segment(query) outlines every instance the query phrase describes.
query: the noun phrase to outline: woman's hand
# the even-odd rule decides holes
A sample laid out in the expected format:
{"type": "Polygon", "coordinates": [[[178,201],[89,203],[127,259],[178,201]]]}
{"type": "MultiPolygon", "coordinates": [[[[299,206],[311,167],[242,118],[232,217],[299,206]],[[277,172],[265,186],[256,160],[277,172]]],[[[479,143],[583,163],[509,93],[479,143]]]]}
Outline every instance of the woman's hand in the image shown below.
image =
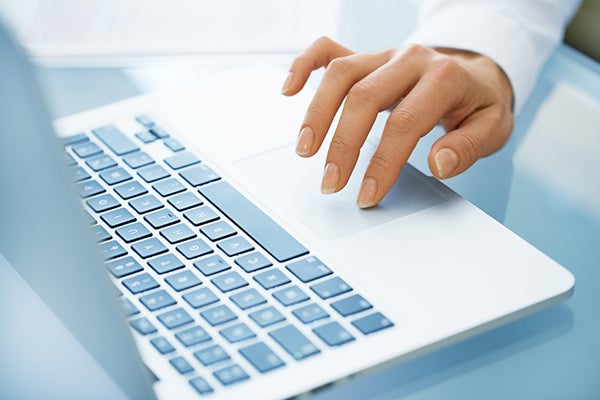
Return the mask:
{"type": "Polygon", "coordinates": [[[415,45],[373,53],[355,53],[328,38],[321,38],[295,59],[282,89],[283,95],[294,95],[302,89],[312,71],[326,66],[324,76],[307,111],[298,136],[296,151],[301,157],[310,157],[318,151],[337,111],[345,99],[343,109],[328,151],[321,188],[323,193],[333,193],[342,189],[348,181],[357,160],[360,150],[379,112],[388,109],[398,102],[388,117],[381,139],[364,175],[357,202],[361,209],[377,205],[391,188],[418,141],[440,122],[447,132],[432,145],[428,158],[428,165],[437,178],[448,178],[463,172],[479,159],[499,150],[508,139],[513,127],[512,100],[512,88],[503,71],[488,57],[466,51],[447,49],[433,49],[415,45]]]}

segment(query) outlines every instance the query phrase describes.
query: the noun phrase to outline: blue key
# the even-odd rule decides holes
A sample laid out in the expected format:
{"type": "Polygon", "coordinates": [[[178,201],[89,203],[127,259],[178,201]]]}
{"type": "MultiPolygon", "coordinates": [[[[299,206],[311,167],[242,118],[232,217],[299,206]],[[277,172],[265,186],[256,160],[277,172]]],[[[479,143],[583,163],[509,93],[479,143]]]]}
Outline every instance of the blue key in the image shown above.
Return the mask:
{"type": "Polygon", "coordinates": [[[187,260],[199,257],[213,252],[213,249],[200,238],[188,241],[177,246],[176,248],[187,260]]]}
{"type": "Polygon", "coordinates": [[[143,196],[135,199],[129,202],[129,205],[135,209],[139,214],[143,214],[152,211],[156,210],[163,207],[163,205],[154,195],[148,194],[150,195],[143,196]]]}
{"type": "Polygon", "coordinates": [[[177,154],[164,159],[165,163],[170,167],[175,170],[187,167],[201,162],[196,156],[191,153],[187,152],[183,152],[178,154],[177,154]]]}
{"type": "Polygon", "coordinates": [[[179,219],[174,213],[167,209],[164,209],[148,214],[143,218],[154,228],[159,229],[175,223],[179,222],[179,219]]]}
{"type": "Polygon", "coordinates": [[[140,302],[146,306],[149,311],[153,311],[167,307],[176,304],[175,300],[164,290],[160,290],[141,297],[140,302]]]}
{"type": "Polygon", "coordinates": [[[244,237],[240,236],[234,236],[234,237],[220,241],[217,245],[217,247],[230,257],[238,255],[254,249],[254,248],[244,237]]]}
{"type": "Polygon", "coordinates": [[[130,324],[136,331],[142,335],[146,335],[157,332],[157,329],[150,322],[146,317],[143,317],[133,320],[130,321],[130,324]]]}
{"type": "Polygon", "coordinates": [[[310,304],[299,308],[293,311],[293,314],[302,322],[306,324],[322,319],[329,317],[329,315],[323,308],[316,304],[310,304]]]}
{"type": "Polygon", "coordinates": [[[290,282],[290,279],[286,276],[278,269],[273,268],[258,274],[252,278],[259,283],[263,288],[268,289],[283,285],[290,282]]]}
{"type": "Polygon", "coordinates": [[[77,134],[76,134],[61,138],[63,146],[67,146],[75,144],[89,141],[89,139],[85,133],[79,133],[77,134]]]}
{"type": "Polygon", "coordinates": [[[339,313],[343,316],[346,316],[358,313],[365,310],[372,308],[372,305],[365,300],[362,296],[356,294],[347,298],[331,303],[332,308],[333,308],[339,313]]]}
{"type": "Polygon", "coordinates": [[[230,357],[222,347],[218,345],[212,346],[195,352],[194,355],[203,365],[208,366],[216,363],[222,361],[230,359],[230,357]]]}
{"type": "Polygon", "coordinates": [[[169,134],[163,129],[155,125],[151,127],[151,128],[149,131],[156,136],[156,137],[160,139],[164,139],[169,137],[169,134]]]}
{"type": "Polygon", "coordinates": [[[286,231],[227,182],[222,181],[209,185],[203,186],[199,192],[244,231],[276,259],[281,262],[286,261],[307,253],[307,249],[303,246],[286,231]]]}
{"type": "Polygon", "coordinates": [[[115,192],[123,199],[125,200],[147,193],[147,190],[137,181],[130,182],[114,187],[115,192]]]}
{"type": "Polygon", "coordinates": [[[265,344],[260,342],[243,348],[239,350],[240,354],[246,358],[260,373],[265,373],[283,366],[286,364],[265,344]]]}
{"type": "Polygon", "coordinates": [[[167,273],[184,267],[184,264],[174,255],[169,253],[162,256],[151,259],[148,263],[153,270],[160,274],[167,273]]]}
{"type": "Polygon", "coordinates": [[[221,330],[220,334],[224,337],[231,343],[235,343],[256,337],[256,335],[246,324],[242,323],[238,323],[227,328],[221,330]]]}
{"type": "Polygon", "coordinates": [[[147,258],[169,251],[157,238],[150,238],[134,244],[133,243],[132,248],[141,258],[147,258]]]}
{"type": "Polygon", "coordinates": [[[266,303],[266,299],[261,295],[254,289],[252,288],[236,294],[230,297],[230,298],[240,309],[244,310],[266,303]]]}
{"type": "Polygon", "coordinates": [[[272,265],[272,264],[264,255],[259,252],[254,252],[238,258],[234,262],[241,267],[244,271],[248,273],[263,269],[272,265]]]}
{"type": "Polygon", "coordinates": [[[184,150],[185,148],[180,142],[175,139],[168,139],[163,142],[165,146],[174,152],[178,152],[184,150]]]}
{"type": "Polygon", "coordinates": [[[250,378],[245,371],[238,365],[235,364],[233,365],[216,371],[212,374],[225,386],[231,385],[250,378]]]}
{"type": "Polygon", "coordinates": [[[164,180],[157,183],[152,186],[162,197],[167,197],[174,194],[182,192],[186,189],[176,178],[172,178],[164,180]]]}
{"type": "Polygon", "coordinates": [[[129,289],[132,294],[136,294],[153,289],[159,287],[159,285],[148,273],[143,273],[126,279],[122,281],[122,284],[129,289]]]}
{"type": "Polygon", "coordinates": [[[193,322],[192,317],[185,311],[181,307],[162,314],[157,317],[164,326],[169,329],[173,329],[187,324],[193,322]]]}
{"type": "Polygon", "coordinates": [[[81,167],[73,167],[75,168],[70,168],[69,171],[71,175],[72,181],[77,182],[90,178],[90,175],[81,167]]]}
{"type": "Polygon", "coordinates": [[[138,171],[138,175],[143,178],[145,182],[150,183],[170,176],[170,174],[162,167],[158,165],[152,165],[138,171]]]}
{"type": "Polygon", "coordinates": [[[110,125],[91,130],[105,145],[106,145],[117,155],[121,156],[139,150],[139,147],[114,126],[110,125]]]}
{"type": "Polygon", "coordinates": [[[185,346],[188,347],[211,340],[211,337],[207,334],[205,330],[198,326],[194,326],[194,327],[181,331],[175,335],[178,340],[185,346]]]}
{"type": "Polygon", "coordinates": [[[321,351],[295,327],[292,325],[287,325],[270,332],[269,335],[285,350],[295,359],[298,361],[317,354],[321,351]]]}
{"type": "Polygon", "coordinates": [[[88,166],[95,171],[100,171],[117,165],[117,163],[109,156],[105,154],[99,154],[101,155],[94,156],[89,158],[85,161],[88,166]]]}
{"type": "Polygon", "coordinates": [[[179,291],[185,290],[192,287],[199,285],[202,283],[191,271],[186,270],[169,276],[165,280],[174,290],[179,291]]]}
{"type": "Polygon", "coordinates": [[[99,146],[92,142],[85,142],[85,143],[74,145],[72,148],[73,152],[80,158],[85,158],[103,153],[99,146]]]}
{"type": "Polygon", "coordinates": [[[135,136],[144,143],[147,144],[157,140],[157,139],[153,134],[148,131],[142,131],[137,133],[136,132],[135,136]]]}
{"type": "Polygon", "coordinates": [[[63,153],[64,159],[64,160],[67,166],[72,166],[77,165],[77,162],[69,153],[65,152],[63,153]]]}
{"type": "Polygon", "coordinates": [[[99,251],[101,255],[105,261],[120,257],[128,253],[118,242],[114,241],[103,242],[98,245],[99,251]]]}
{"type": "Polygon", "coordinates": [[[123,239],[126,243],[130,243],[134,241],[146,238],[151,236],[151,232],[140,222],[135,222],[135,223],[121,227],[116,230],[117,235],[123,239]]]}
{"type": "Polygon", "coordinates": [[[199,313],[207,322],[213,326],[215,326],[237,319],[237,316],[225,305],[219,305],[199,313]]]}
{"type": "Polygon", "coordinates": [[[113,237],[100,225],[96,225],[91,228],[91,229],[94,236],[97,242],[102,242],[110,239],[113,237]]]}
{"type": "Polygon", "coordinates": [[[217,174],[209,167],[207,165],[201,164],[202,165],[195,166],[182,171],[179,173],[181,177],[185,179],[190,185],[195,187],[207,184],[208,183],[219,180],[221,177],[217,174]]]}
{"type": "Polygon", "coordinates": [[[176,349],[171,345],[169,341],[162,336],[160,336],[150,340],[150,341],[153,346],[162,354],[167,354],[172,352],[176,349]]]}
{"type": "Polygon", "coordinates": [[[178,224],[166,228],[160,231],[161,236],[163,236],[169,243],[173,244],[181,242],[195,237],[196,235],[187,225],[183,224],[178,224]]]}
{"type": "Polygon", "coordinates": [[[112,228],[127,224],[131,222],[135,221],[135,217],[126,209],[122,207],[113,210],[105,213],[101,215],[101,219],[112,228]]]}
{"type": "Polygon", "coordinates": [[[114,185],[132,179],[131,175],[122,168],[118,167],[118,168],[111,169],[100,173],[100,177],[103,181],[109,185],[114,185]]]}
{"type": "Polygon", "coordinates": [[[183,295],[183,299],[190,304],[193,308],[198,308],[203,307],[210,304],[216,303],[219,299],[207,288],[200,288],[202,289],[195,290],[187,294],[183,295]]]}
{"type": "Polygon", "coordinates": [[[155,123],[149,116],[145,115],[140,115],[135,118],[136,121],[142,125],[149,128],[155,125],[155,123]]]}
{"type": "Polygon", "coordinates": [[[83,216],[85,220],[89,225],[93,225],[97,224],[97,221],[95,219],[88,211],[84,210],[83,211],[83,216]]]}
{"type": "Polygon", "coordinates": [[[178,372],[183,375],[192,372],[194,369],[183,357],[179,356],[169,360],[169,361],[178,372]]]}
{"type": "Polygon", "coordinates": [[[87,198],[102,193],[106,191],[96,180],[91,180],[86,182],[80,183],[76,185],[76,189],[80,197],[87,198]]]}
{"type": "Polygon", "coordinates": [[[139,314],[140,312],[129,299],[125,298],[120,299],[120,303],[122,310],[123,310],[126,317],[130,317],[134,315],[139,314]]]}
{"type": "Polygon", "coordinates": [[[229,224],[225,221],[219,221],[209,224],[205,225],[200,228],[200,231],[205,235],[212,241],[216,241],[236,234],[235,229],[229,224]]]}
{"type": "Polygon", "coordinates": [[[188,211],[183,214],[185,218],[189,220],[192,224],[196,226],[207,223],[212,222],[219,219],[219,217],[213,210],[206,206],[202,206],[188,211]]]}
{"type": "Polygon", "coordinates": [[[214,255],[195,262],[193,264],[203,275],[208,276],[218,273],[231,268],[220,256],[214,255]]]}
{"type": "Polygon", "coordinates": [[[186,192],[173,196],[171,196],[168,200],[169,203],[179,211],[183,211],[188,209],[194,207],[198,206],[202,204],[202,202],[196,195],[191,192],[186,192]]]}
{"type": "Polygon", "coordinates": [[[233,271],[220,275],[210,281],[216,286],[223,292],[227,292],[249,285],[236,271],[233,271]]]}
{"type": "Polygon", "coordinates": [[[206,380],[201,377],[196,377],[192,379],[189,382],[194,389],[201,395],[205,395],[214,392],[213,388],[206,382],[206,380]]]}
{"type": "Polygon", "coordinates": [[[111,194],[105,194],[95,197],[86,200],[86,204],[94,211],[98,213],[112,209],[121,205],[111,194]]]}
{"type": "Polygon", "coordinates": [[[274,307],[270,306],[266,308],[249,314],[249,317],[256,322],[259,326],[263,328],[280,322],[285,321],[285,317],[278,311],[274,307]]]}
{"type": "Polygon", "coordinates": [[[357,319],[351,323],[364,334],[366,335],[388,328],[393,326],[394,324],[382,314],[379,312],[357,319]]]}
{"type": "Polygon", "coordinates": [[[335,277],[328,280],[311,286],[311,290],[312,290],[323,299],[326,299],[337,296],[341,294],[346,293],[353,289],[339,277],[335,277]]]}
{"type": "Polygon", "coordinates": [[[155,161],[149,156],[144,152],[136,152],[123,157],[123,161],[130,167],[134,169],[140,168],[154,163],[155,161]]]}
{"type": "Polygon", "coordinates": [[[281,304],[285,306],[289,306],[303,302],[309,299],[309,298],[301,289],[294,285],[278,291],[273,293],[273,297],[277,299],[281,304]]]}
{"type": "Polygon", "coordinates": [[[143,270],[142,266],[134,259],[130,256],[106,263],[106,266],[109,270],[116,278],[120,278],[134,273],[143,270]]]}
{"type": "Polygon", "coordinates": [[[313,332],[323,340],[327,345],[332,346],[338,346],[349,342],[355,339],[352,335],[337,322],[334,321],[313,329],[313,332]]]}
{"type": "Polygon", "coordinates": [[[291,272],[299,279],[303,282],[309,282],[320,278],[328,275],[333,272],[327,267],[317,258],[312,256],[301,260],[297,261],[286,266],[287,269],[291,272]]]}

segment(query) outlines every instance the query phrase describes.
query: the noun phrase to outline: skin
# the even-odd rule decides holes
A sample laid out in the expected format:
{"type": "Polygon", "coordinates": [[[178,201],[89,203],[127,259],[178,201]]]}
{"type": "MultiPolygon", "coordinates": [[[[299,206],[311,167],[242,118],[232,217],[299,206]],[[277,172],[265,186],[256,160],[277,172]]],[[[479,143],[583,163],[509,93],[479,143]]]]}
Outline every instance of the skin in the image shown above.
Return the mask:
{"type": "Polygon", "coordinates": [[[381,139],[364,175],[357,202],[360,208],[373,207],[383,199],[396,180],[418,141],[439,123],[447,132],[433,144],[428,155],[429,168],[436,178],[450,178],[463,172],[479,159],[495,152],[505,144],[513,128],[513,94],[510,82],[499,66],[487,57],[467,51],[438,48],[434,49],[412,44],[400,48],[371,53],[357,53],[324,36],[316,41],[294,60],[282,89],[283,95],[292,96],[303,88],[311,72],[322,67],[326,68],[323,78],[307,110],[297,139],[296,152],[300,157],[311,157],[318,151],[339,108],[343,107],[328,150],[321,187],[321,191],[326,194],[337,192],[346,185],[355,166],[360,150],[379,112],[393,108],[386,122],[381,139]]]}

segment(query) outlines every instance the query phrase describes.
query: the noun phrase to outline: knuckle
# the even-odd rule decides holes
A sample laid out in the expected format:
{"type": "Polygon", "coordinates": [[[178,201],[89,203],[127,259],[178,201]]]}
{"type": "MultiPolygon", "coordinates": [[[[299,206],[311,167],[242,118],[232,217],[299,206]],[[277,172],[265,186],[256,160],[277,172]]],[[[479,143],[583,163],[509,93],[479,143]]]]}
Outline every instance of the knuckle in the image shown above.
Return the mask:
{"type": "Polygon", "coordinates": [[[325,112],[324,113],[324,108],[318,103],[314,102],[310,102],[312,103],[308,106],[305,116],[305,120],[318,119],[323,117],[325,112]]]}
{"type": "Polygon", "coordinates": [[[316,41],[312,44],[315,46],[328,46],[332,44],[333,42],[334,41],[327,36],[322,36],[315,40],[316,41]]]}
{"type": "Polygon", "coordinates": [[[386,123],[387,127],[391,133],[398,135],[412,132],[419,126],[419,122],[421,119],[420,112],[414,107],[405,106],[399,105],[390,115],[386,123]]]}
{"type": "Polygon", "coordinates": [[[413,57],[421,55],[427,52],[429,49],[422,45],[414,43],[410,43],[406,45],[405,45],[403,49],[402,53],[408,57],[413,57]]]}
{"type": "Polygon", "coordinates": [[[399,162],[396,160],[389,154],[385,153],[381,151],[376,151],[372,156],[370,162],[370,168],[374,168],[376,170],[388,172],[397,169],[399,162]]]}
{"type": "Polygon", "coordinates": [[[482,136],[469,134],[462,134],[459,136],[460,150],[462,157],[460,158],[467,160],[471,164],[473,163],[483,156],[482,152],[483,142],[482,136]]]}
{"type": "Polygon", "coordinates": [[[341,57],[333,59],[328,65],[325,73],[329,76],[337,76],[346,75],[350,71],[352,67],[352,63],[348,57],[341,57]]]}
{"type": "Polygon", "coordinates": [[[377,94],[378,88],[370,80],[363,79],[355,84],[348,93],[348,101],[352,103],[360,104],[364,104],[369,102],[373,100],[377,94]]]}
{"type": "Polygon", "coordinates": [[[335,135],[331,141],[330,148],[330,152],[347,155],[358,154],[357,150],[353,148],[345,137],[339,135],[335,135]]]}

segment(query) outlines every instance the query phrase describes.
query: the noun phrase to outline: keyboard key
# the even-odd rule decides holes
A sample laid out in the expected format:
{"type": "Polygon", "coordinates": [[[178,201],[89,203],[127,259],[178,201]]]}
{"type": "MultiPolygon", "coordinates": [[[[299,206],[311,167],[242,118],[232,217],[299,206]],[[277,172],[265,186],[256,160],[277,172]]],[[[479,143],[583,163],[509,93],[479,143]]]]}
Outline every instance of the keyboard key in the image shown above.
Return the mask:
{"type": "Polygon", "coordinates": [[[139,150],[139,147],[134,143],[119,130],[115,126],[109,125],[92,130],[93,133],[108,147],[117,155],[121,156],[139,150]]]}
{"type": "Polygon", "coordinates": [[[152,259],[148,261],[148,265],[156,272],[159,274],[167,273],[184,267],[184,264],[174,255],[169,253],[152,259]]]}
{"type": "Polygon", "coordinates": [[[286,276],[278,269],[273,268],[258,274],[252,278],[259,283],[262,287],[266,289],[270,289],[276,287],[289,283],[290,279],[286,276]]]}
{"type": "Polygon", "coordinates": [[[94,237],[97,242],[102,242],[110,239],[113,237],[100,225],[96,225],[91,228],[94,237]]]}
{"type": "Polygon", "coordinates": [[[183,375],[184,374],[194,371],[193,367],[183,358],[183,357],[179,356],[169,360],[169,361],[178,372],[183,375]]]}
{"type": "Polygon", "coordinates": [[[176,304],[175,300],[164,290],[160,290],[141,297],[140,301],[149,311],[153,311],[167,307],[176,304]]]}
{"type": "Polygon", "coordinates": [[[68,166],[72,166],[77,165],[77,162],[69,153],[65,152],[64,151],[63,155],[65,163],[68,166]]]}
{"type": "Polygon", "coordinates": [[[82,167],[76,167],[74,168],[70,168],[69,170],[71,177],[74,182],[77,182],[82,181],[91,177],[82,167]]]}
{"type": "Polygon", "coordinates": [[[164,139],[169,137],[169,134],[163,129],[154,125],[149,129],[150,132],[160,139],[164,139]]]}
{"type": "Polygon", "coordinates": [[[192,379],[189,382],[200,395],[204,395],[212,393],[214,391],[212,387],[206,382],[206,380],[201,377],[196,377],[192,379]]]}
{"type": "Polygon", "coordinates": [[[201,162],[196,156],[191,153],[187,152],[183,152],[166,158],[164,160],[167,165],[173,169],[176,170],[190,166],[201,162]]]}
{"type": "Polygon", "coordinates": [[[147,214],[144,218],[153,228],[158,229],[162,228],[180,221],[178,217],[174,213],[167,209],[161,209],[163,210],[156,211],[150,214],[147,214]]]}
{"type": "Polygon", "coordinates": [[[94,211],[98,213],[106,211],[120,206],[120,204],[111,194],[105,194],[86,200],[86,204],[94,211]]]}
{"type": "Polygon", "coordinates": [[[201,272],[206,276],[214,275],[215,274],[231,268],[220,256],[214,255],[197,261],[192,264],[201,272]]]}
{"type": "Polygon", "coordinates": [[[142,131],[135,134],[136,138],[137,138],[146,144],[151,143],[157,140],[156,136],[155,136],[151,133],[148,131],[142,131]]]}
{"type": "Polygon", "coordinates": [[[103,258],[106,261],[120,257],[127,254],[127,251],[117,242],[113,240],[113,241],[104,242],[99,244],[98,246],[100,254],[103,258]]]}
{"type": "Polygon", "coordinates": [[[220,179],[220,175],[216,174],[209,166],[202,164],[187,169],[180,172],[179,175],[187,181],[190,185],[195,187],[203,185],[220,179]]]}
{"type": "Polygon", "coordinates": [[[93,216],[86,210],[84,208],[83,212],[83,216],[86,222],[90,225],[96,225],[97,223],[97,222],[93,216]]]}
{"type": "Polygon", "coordinates": [[[249,285],[236,271],[233,271],[220,275],[210,281],[216,286],[223,292],[227,292],[249,285]]]}
{"type": "Polygon", "coordinates": [[[233,220],[235,224],[241,228],[278,261],[283,262],[307,253],[307,249],[302,245],[274,221],[228,183],[222,181],[199,188],[200,193],[223,213],[233,220]]]}
{"type": "Polygon", "coordinates": [[[239,352],[243,356],[261,373],[265,373],[283,366],[286,364],[265,344],[261,342],[240,349],[239,352]]]}
{"type": "Polygon", "coordinates": [[[150,339],[151,344],[162,354],[167,354],[172,352],[176,349],[171,345],[169,341],[162,336],[160,336],[151,340],[150,339]]]}
{"type": "Polygon", "coordinates": [[[230,359],[230,357],[222,347],[218,345],[212,346],[195,352],[194,355],[204,366],[208,366],[216,363],[222,361],[230,359]]]}
{"type": "Polygon", "coordinates": [[[202,283],[191,271],[186,270],[169,276],[165,280],[174,290],[179,291],[185,290],[192,287],[199,285],[202,283]]]}
{"type": "Polygon", "coordinates": [[[331,298],[350,291],[353,289],[347,284],[339,277],[335,277],[328,280],[311,286],[311,290],[312,290],[323,299],[331,298]]]}
{"type": "Polygon", "coordinates": [[[183,214],[185,218],[189,220],[192,224],[196,226],[217,220],[220,218],[213,210],[206,206],[202,206],[188,211],[183,214]]]}
{"type": "Polygon", "coordinates": [[[234,236],[234,237],[220,241],[217,245],[217,247],[230,257],[235,256],[254,249],[254,248],[244,237],[240,236],[234,236]]]}
{"type": "Polygon", "coordinates": [[[106,263],[106,266],[115,278],[120,278],[134,273],[143,270],[142,266],[134,259],[130,256],[106,263]]]}
{"type": "Polygon", "coordinates": [[[332,346],[338,346],[349,342],[355,339],[352,335],[337,322],[334,321],[313,329],[313,332],[323,340],[327,345],[332,346]]]}
{"type": "Polygon", "coordinates": [[[322,319],[329,317],[329,315],[323,308],[316,304],[310,304],[299,308],[293,311],[293,314],[302,322],[306,324],[322,319]]]}
{"type": "Polygon", "coordinates": [[[129,202],[129,205],[135,209],[139,214],[142,214],[159,209],[163,207],[163,204],[153,195],[150,194],[145,196],[140,197],[129,202]]]}
{"type": "Polygon", "coordinates": [[[190,304],[193,308],[198,308],[215,303],[219,300],[208,288],[200,288],[202,289],[195,290],[187,294],[183,295],[183,299],[190,304]]]}
{"type": "Polygon", "coordinates": [[[76,185],[76,189],[78,193],[81,198],[87,198],[102,193],[106,191],[98,182],[94,180],[90,180],[76,185]]]}
{"type": "Polygon", "coordinates": [[[146,238],[151,236],[151,233],[141,222],[137,222],[132,224],[121,227],[116,230],[117,235],[123,239],[126,243],[130,243],[134,241],[146,238]]]}
{"type": "Polygon", "coordinates": [[[312,256],[301,260],[297,261],[286,266],[287,269],[291,272],[299,279],[303,282],[309,282],[331,274],[332,272],[329,268],[324,265],[318,258],[312,256]]]}
{"type": "Polygon", "coordinates": [[[102,151],[98,145],[92,142],[85,142],[85,143],[74,145],[72,148],[73,152],[80,158],[86,158],[92,156],[97,155],[102,153],[102,151]]]}
{"type": "Polygon", "coordinates": [[[188,347],[205,342],[211,340],[211,337],[207,334],[205,330],[198,326],[194,326],[194,327],[181,331],[175,335],[178,340],[185,346],[188,347]]]}
{"type": "Polygon", "coordinates": [[[281,304],[285,306],[289,306],[303,302],[308,300],[309,298],[301,289],[294,285],[278,291],[273,293],[273,297],[277,299],[281,304]]]}
{"type": "Polygon", "coordinates": [[[126,209],[121,207],[111,211],[107,212],[101,215],[100,219],[101,218],[109,227],[114,228],[130,223],[136,220],[134,216],[126,209]]]}
{"type": "Polygon", "coordinates": [[[72,135],[66,137],[62,137],[61,140],[64,147],[69,146],[78,143],[86,142],[90,140],[89,139],[85,133],[80,133],[72,135]]]}
{"type": "Polygon", "coordinates": [[[164,326],[169,329],[173,329],[187,324],[193,322],[192,317],[185,311],[181,307],[162,314],[157,317],[164,326]]]}
{"type": "Polygon", "coordinates": [[[123,311],[126,317],[130,317],[134,315],[139,314],[140,312],[129,299],[125,298],[121,298],[123,299],[120,299],[120,304],[123,311]]]}
{"type": "Polygon", "coordinates": [[[252,272],[269,267],[273,264],[262,254],[258,252],[254,252],[238,258],[234,262],[241,267],[244,271],[248,273],[252,272]]]}
{"type": "Polygon", "coordinates": [[[130,167],[134,169],[140,168],[154,163],[155,161],[149,156],[144,152],[136,152],[123,157],[123,161],[130,167]]]}
{"type": "Polygon", "coordinates": [[[168,200],[169,203],[179,211],[182,211],[194,207],[198,206],[202,204],[202,202],[196,195],[191,192],[187,192],[172,196],[168,200]]]}
{"type": "Polygon", "coordinates": [[[93,170],[97,172],[102,170],[116,166],[117,164],[111,157],[105,154],[99,154],[101,155],[94,156],[86,159],[86,164],[93,170]]]}
{"type": "Polygon", "coordinates": [[[207,321],[207,322],[213,326],[215,326],[237,319],[237,316],[225,305],[220,305],[204,311],[199,314],[207,321]]]}
{"type": "Polygon", "coordinates": [[[233,365],[216,371],[212,374],[225,386],[231,385],[250,378],[246,373],[239,365],[233,365]]]}
{"type": "Polygon", "coordinates": [[[169,250],[156,238],[150,238],[134,244],[133,243],[132,248],[139,256],[143,258],[147,258],[163,253],[167,252],[169,250]]]}
{"type": "Polygon", "coordinates": [[[230,298],[240,309],[244,310],[266,303],[266,299],[261,295],[254,289],[252,288],[236,294],[230,297],[230,298]]]}
{"type": "Polygon", "coordinates": [[[259,326],[263,328],[280,322],[285,321],[285,317],[278,311],[274,307],[270,306],[266,308],[249,314],[249,317],[256,322],[259,326]]]}
{"type": "Polygon", "coordinates": [[[111,169],[100,173],[100,177],[106,184],[110,185],[114,185],[132,179],[131,175],[122,168],[118,167],[118,168],[111,169]]]}
{"type": "Polygon", "coordinates": [[[177,246],[176,249],[187,259],[193,259],[213,252],[213,249],[200,238],[188,241],[177,246]]]}
{"type": "Polygon", "coordinates": [[[152,186],[162,197],[167,197],[174,194],[182,192],[186,189],[177,179],[173,178],[168,178],[170,179],[163,180],[157,183],[152,186]]]}
{"type": "Polygon", "coordinates": [[[218,221],[201,227],[200,231],[205,235],[212,241],[216,241],[236,234],[237,233],[230,224],[225,221],[218,221]]]}
{"type": "Polygon", "coordinates": [[[155,125],[154,121],[149,117],[146,115],[140,115],[135,118],[136,121],[142,125],[149,128],[155,125]]]}
{"type": "Polygon", "coordinates": [[[159,285],[148,273],[143,273],[126,279],[121,282],[132,294],[136,294],[153,289],[159,287],[159,285]]]}
{"type": "Polygon", "coordinates": [[[362,296],[357,294],[347,298],[331,303],[332,308],[334,308],[340,315],[345,316],[351,315],[372,308],[372,305],[365,300],[362,296]]]}
{"type": "Polygon", "coordinates": [[[196,237],[196,235],[187,225],[183,224],[178,224],[166,228],[160,231],[161,236],[163,236],[169,243],[173,244],[177,243],[196,237]]]}
{"type": "Polygon", "coordinates": [[[298,361],[317,354],[321,351],[295,327],[292,325],[287,325],[270,332],[269,334],[275,341],[295,359],[298,361]]]}
{"type": "Polygon", "coordinates": [[[125,183],[114,188],[115,191],[122,199],[127,200],[134,197],[144,194],[148,192],[139,182],[135,181],[131,182],[125,183]]]}
{"type": "Polygon", "coordinates": [[[184,150],[185,148],[180,142],[175,139],[170,139],[166,140],[162,143],[173,152],[178,152],[184,150]]]}
{"type": "Polygon", "coordinates": [[[157,332],[157,329],[150,322],[146,317],[143,317],[130,321],[130,325],[139,333],[142,335],[146,335],[151,334],[157,332]]]}
{"type": "Polygon", "coordinates": [[[364,334],[367,335],[393,326],[394,324],[382,314],[379,312],[377,312],[368,316],[360,318],[351,323],[364,334]]]}
{"type": "Polygon", "coordinates": [[[246,324],[242,323],[238,323],[230,327],[220,330],[220,334],[224,337],[231,343],[235,343],[256,337],[256,335],[246,324]]]}
{"type": "Polygon", "coordinates": [[[138,174],[145,182],[150,183],[170,176],[170,174],[162,167],[158,165],[152,165],[138,171],[138,174]]]}

